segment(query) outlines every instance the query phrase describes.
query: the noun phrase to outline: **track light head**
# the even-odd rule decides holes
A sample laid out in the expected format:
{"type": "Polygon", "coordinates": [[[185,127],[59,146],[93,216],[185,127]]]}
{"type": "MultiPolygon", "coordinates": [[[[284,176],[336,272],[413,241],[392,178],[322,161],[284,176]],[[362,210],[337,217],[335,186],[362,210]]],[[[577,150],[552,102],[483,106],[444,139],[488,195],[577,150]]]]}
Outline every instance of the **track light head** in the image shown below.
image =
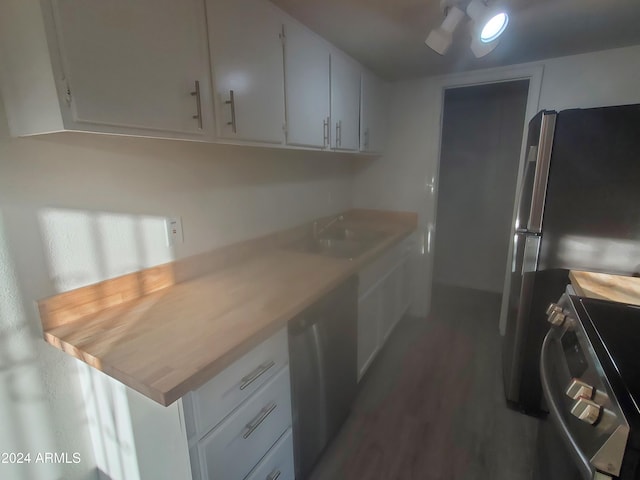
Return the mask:
{"type": "Polygon", "coordinates": [[[432,30],[425,41],[428,46],[441,55],[445,55],[451,46],[454,32],[463,18],[465,17],[465,13],[457,7],[449,7],[446,16],[440,27],[432,30]]]}

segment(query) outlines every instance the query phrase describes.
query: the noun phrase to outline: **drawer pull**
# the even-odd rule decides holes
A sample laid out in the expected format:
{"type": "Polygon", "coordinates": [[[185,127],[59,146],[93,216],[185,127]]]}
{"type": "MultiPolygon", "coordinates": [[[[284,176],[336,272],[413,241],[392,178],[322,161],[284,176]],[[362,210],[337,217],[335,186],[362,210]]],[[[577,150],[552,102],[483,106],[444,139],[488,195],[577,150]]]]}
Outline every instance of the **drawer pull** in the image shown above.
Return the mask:
{"type": "Polygon", "coordinates": [[[276,469],[277,470],[275,470],[267,476],[265,480],[277,480],[281,475],[281,471],[276,469]]]}
{"type": "Polygon", "coordinates": [[[273,360],[268,362],[264,363],[259,366],[254,370],[241,379],[242,381],[240,386],[240,390],[244,390],[246,388],[276,364],[273,360]]]}
{"type": "Polygon", "coordinates": [[[246,439],[253,433],[277,406],[278,405],[274,402],[263,408],[258,415],[250,422],[246,425],[246,429],[243,434],[243,438],[246,439]]]}

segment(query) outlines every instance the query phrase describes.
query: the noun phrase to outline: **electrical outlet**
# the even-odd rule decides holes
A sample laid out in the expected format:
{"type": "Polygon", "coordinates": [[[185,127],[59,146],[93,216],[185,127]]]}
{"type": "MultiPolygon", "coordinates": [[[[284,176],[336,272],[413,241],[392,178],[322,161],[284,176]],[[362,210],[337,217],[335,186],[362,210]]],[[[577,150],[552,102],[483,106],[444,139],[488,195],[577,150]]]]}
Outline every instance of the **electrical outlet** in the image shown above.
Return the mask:
{"type": "Polygon", "coordinates": [[[167,245],[172,246],[178,243],[182,243],[184,242],[182,225],[180,217],[166,218],[166,225],[167,245]]]}

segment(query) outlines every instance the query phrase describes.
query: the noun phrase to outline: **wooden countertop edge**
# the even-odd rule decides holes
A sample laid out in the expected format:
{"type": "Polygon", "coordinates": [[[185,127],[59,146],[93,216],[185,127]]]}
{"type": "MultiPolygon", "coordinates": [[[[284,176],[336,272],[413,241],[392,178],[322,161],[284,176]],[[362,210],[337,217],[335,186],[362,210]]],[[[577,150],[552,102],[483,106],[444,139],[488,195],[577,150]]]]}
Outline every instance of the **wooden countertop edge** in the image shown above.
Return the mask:
{"type": "Polygon", "coordinates": [[[404,233],[393,235],[373,248],[359,259],[349,262],[354,265],[328,282],[326,287],[318,290],[281,318],[274,319],[264,328],[248,337],[235,347],[195,373],[165,393],[161,393],[163,401],[158,402],[167,407],[190,391],[197,389],[226,368],[286,325],[290,320],[320,299],[362,268],[381,256],[384,252],[412,234],[416,230],[414,229],[404,233]]]}
{"type": "Polygon", "coordinates": [[[598,272],[571,270],[569,276],[572,285],[575,291],[578,296],[602,300],[613,301],[633,305],[640,305],[640,278],[623,275],[617,275],[598,272]]]}
{"type": "Polygon", "coordinates": [[[575,272],[572,270],[570,270],[569,275],[570,282],[574,289],[577,295],[582,297],[586,296],[586,293],[582,288],[580,284],[579,280],[576,276],[575,272]]]}
{"type": "MultiPolygon", "coordinates": [[[[345,280],[378,258],[388,250],[409,236],[416,230],[417,226],[404,224],[402,232],[391,234],[386,238],[359,257],[353,260],[343,260],[346,268],[339,274],[329,280],[326,285],[318,289],[289,311],[281,318],[274,318],[268,325],[253,333],[235,346],[172,387],[166,390],[156,388],[114,367],[103,360],[92,355],[65,341],[48,330],[44,330],[43,336],[46,342],[72,356],[99,370],[165,407],[170,405],[190,391],[197,389],[238,359],[285,326],[287,322],[335,288],[345,280]]],[[[305,255],[318,256],[310,253],[305,255]]]]}

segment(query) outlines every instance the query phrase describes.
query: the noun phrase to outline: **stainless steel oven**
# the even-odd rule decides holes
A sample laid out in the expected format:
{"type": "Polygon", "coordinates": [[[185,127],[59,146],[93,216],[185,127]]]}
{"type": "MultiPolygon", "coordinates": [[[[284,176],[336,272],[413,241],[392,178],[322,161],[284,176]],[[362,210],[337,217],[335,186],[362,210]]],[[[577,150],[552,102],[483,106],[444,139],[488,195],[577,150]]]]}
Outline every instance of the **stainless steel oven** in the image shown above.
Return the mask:
{"type": "Polygon", "coordinates": [[[628,372],[635,372],[640,360],[627,360],[625,351],[633,351],[638,340],[634,333],[640,332],[640,310],[625,305],[594,301],[574,296],[569,286],[567,291],[556,304],[551,304],[547,312],[551,327],[544,340],[540,358],[540,378],[549,416],[540,423],[533,480],[602,480],[616,478],[627,480],[640,478],[637,444],[638,401],[632,395],[640,390],[640,385],[630,385],[640,377],[628,372]],[[623,330],[628,327],[627,335],[623,330]]]}

